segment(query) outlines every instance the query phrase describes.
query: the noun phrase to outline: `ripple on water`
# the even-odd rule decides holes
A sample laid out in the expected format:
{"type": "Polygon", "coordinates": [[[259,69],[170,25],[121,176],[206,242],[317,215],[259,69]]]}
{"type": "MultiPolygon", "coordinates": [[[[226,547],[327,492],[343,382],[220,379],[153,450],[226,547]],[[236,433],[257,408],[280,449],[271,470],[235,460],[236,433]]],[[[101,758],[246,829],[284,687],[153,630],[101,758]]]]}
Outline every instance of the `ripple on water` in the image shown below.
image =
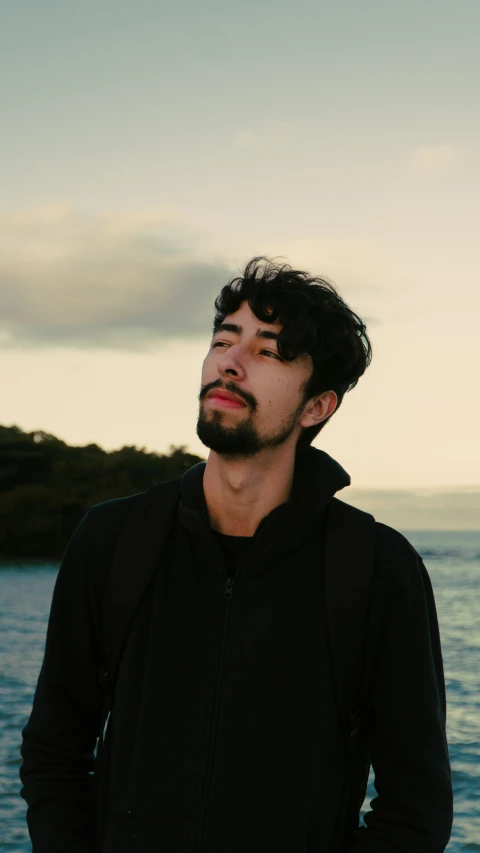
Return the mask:
{"type": "MultiPolygon", "coordinates": [[[[447,733],[455,798],[455,819],[448,853],[480,852],[480,739],[479,734],[480,706],[480,689],[478,681],[478,652],[480,645],[480,609],[477,604],[480,581],[480,534],[467,534],[462,549],[462,534],[455,533],[450,541],[446,532],[435,542],[435,534],[420,533],[417,538],[422,541],[417,550],[422,554],[433,585],[439,621],[447,689],[447,733]]],[[[43,656],[47,622],[56,574],[56,566],[35,566],[18,569],[0,568],[3,599],[0,614],[0,723],[6,756],[0,775],[0,820],[5,831],[4,838],[0,843],[0,853],[30,853],[31,849],[25,822],[26,805],[19,795],[20,785],[19,779],[21,730],[27,721],[43,656]]],[[[369,808],[369,802],[376,796],[373,769],[370,774],[362,816],[369,808]]],[[[405,534],[416,548],[416,534],[405,534]]]]}

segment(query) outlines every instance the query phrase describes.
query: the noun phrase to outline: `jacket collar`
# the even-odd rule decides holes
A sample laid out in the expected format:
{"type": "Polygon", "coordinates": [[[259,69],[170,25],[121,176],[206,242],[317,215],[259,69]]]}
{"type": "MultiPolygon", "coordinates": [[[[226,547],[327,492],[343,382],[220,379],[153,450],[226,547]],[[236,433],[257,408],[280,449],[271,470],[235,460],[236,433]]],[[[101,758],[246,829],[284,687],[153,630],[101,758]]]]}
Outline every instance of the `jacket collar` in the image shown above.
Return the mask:
{"type": "MultiPolygon", "coordinates": [[[[293,488],[289,500],[275,508],[261,520],[252,539],[252,557],[256,562],[269,565],[297,550],[300,545],[319,528],[322,516],[331,498],[339,491],[352,483],[350,477],[340,464],[324,451],[311,446],[296,459],[293,488]]],[[[199,534],[211,544],[214,539],[209,522],[208,512],[203,489],[203,478],[206,462],[201,462],[186,472],[182,478],[178,515],[180,522],[192,532],[199,534]]]]}

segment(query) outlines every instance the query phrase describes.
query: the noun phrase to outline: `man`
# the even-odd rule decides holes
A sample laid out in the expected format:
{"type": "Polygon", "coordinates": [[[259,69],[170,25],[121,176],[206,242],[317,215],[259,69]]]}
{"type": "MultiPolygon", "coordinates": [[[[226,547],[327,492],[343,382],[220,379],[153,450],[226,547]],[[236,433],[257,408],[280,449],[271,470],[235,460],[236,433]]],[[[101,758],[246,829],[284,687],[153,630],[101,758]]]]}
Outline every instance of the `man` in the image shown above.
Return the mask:
{"type": "Polygon", "coordinates": [[[153,853],[420,853],[442,853],[449,841],[452,819],[451,773],[445,731],[445,687],[437,618],[431,584],[419,555],[398,531],[376,522],[375,581],[384,596],[385,614],[368,704],[367,729],[377,794],[363,826],[344,836],[340,816],[346,776],[344,742],[335,704],[321,580],[322,520],[334,494],[350,484],[350,477],[334,459],[310,445],[370,363],[371,347],[364,325],[329,283],[263,258],[253,258],[242,275],[225,286],[217,299],[213,338],[202,368],[197,434],[210,451],[208,459],[185,473],[173,522],[152,583],[135,614],[119,666],[105,743],[108,759],[105,822],[100,840],[95,841],[96,805],[92,783],[93,753],[100,730],[102,694],[98,680],[100,603],[99,583],[138,495],[92,506],[75,532],[62,561],[54,593],[44,659],[30,719],[24,730],[22,780],[34,853],[153,853]]]}

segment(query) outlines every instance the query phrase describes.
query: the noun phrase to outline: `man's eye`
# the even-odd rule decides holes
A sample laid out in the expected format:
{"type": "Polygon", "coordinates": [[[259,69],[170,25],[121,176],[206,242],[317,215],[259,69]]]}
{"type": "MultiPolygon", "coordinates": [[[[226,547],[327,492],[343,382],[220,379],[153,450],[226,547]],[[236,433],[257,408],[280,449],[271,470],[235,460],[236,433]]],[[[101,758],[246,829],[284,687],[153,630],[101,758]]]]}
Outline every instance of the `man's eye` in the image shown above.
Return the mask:
{"type": "MultiPolygon", "coordinates": [[[[270,357],[277,360],[281,361],[282,360],[279,355],[278,355],[272,351],[266,349],[260,350],[260,354],[265,354],[270,357]]],[[[212,343],[212,349],[225,346],[230,346],[229,342],[219,340],[212,343]]]]}

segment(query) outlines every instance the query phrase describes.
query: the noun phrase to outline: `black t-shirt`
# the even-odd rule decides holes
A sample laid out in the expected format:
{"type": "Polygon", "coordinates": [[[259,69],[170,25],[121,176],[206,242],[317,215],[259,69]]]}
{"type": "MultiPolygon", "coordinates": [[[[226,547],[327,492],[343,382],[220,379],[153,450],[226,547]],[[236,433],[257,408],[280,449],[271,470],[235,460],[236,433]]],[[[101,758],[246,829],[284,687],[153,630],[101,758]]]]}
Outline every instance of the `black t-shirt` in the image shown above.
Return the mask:
{"type": "Polygon", "coordinates": [[[246,536],[234,536],[221,533],[211,528],[222,549],[224,555],[226,566],[228,576],[233,576],[238,566],[242,560],[253,538],[246,536]]]}

